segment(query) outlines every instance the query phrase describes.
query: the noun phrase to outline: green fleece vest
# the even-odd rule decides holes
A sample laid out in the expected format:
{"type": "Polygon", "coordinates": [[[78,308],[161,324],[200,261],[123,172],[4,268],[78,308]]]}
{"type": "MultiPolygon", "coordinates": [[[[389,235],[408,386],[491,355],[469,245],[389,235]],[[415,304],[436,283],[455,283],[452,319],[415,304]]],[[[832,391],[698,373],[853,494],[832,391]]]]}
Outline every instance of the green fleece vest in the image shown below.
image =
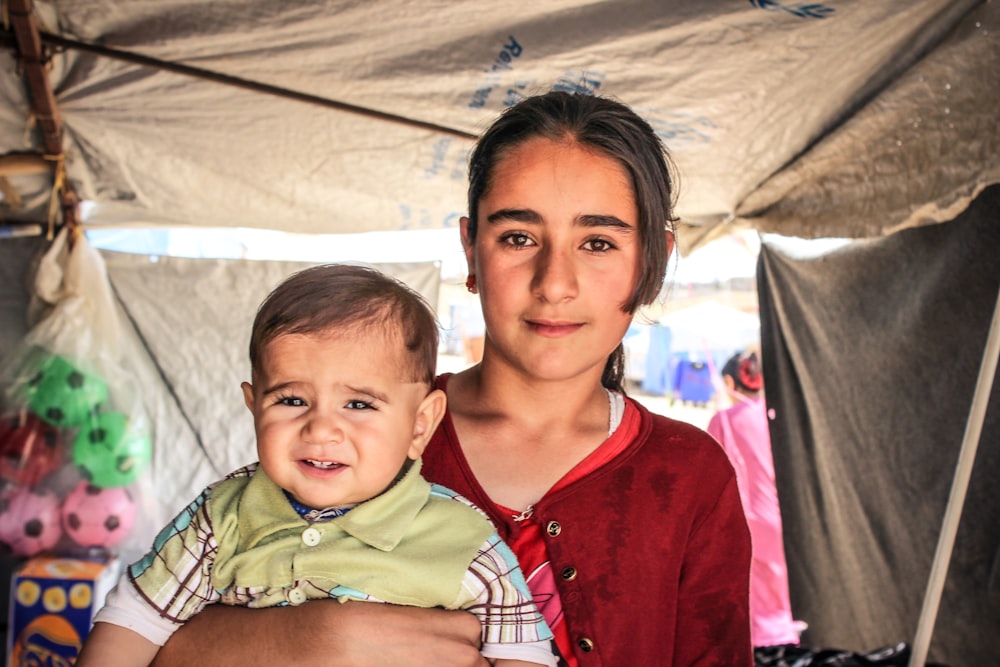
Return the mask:
{"type": "Polygon", "coordinates": [[[431,492],[431,485],[419,475],[421,464],[418,460],[396,484],[380,495],[355,507],[345,515],[311,525],[296,513],[281,490],[259,468],[252,477],[239,477],[222,481],[212,488],[208,508],[219,548],[212,574],[213,587],[222,592],[231,586],[268,589],[266,595],[252,606],[268,606],[285,602],[285,590],[307,580],[311,585],[302,588],[310,598],[328,597],[327,591],[341,585],[391,603],[429,607],[460,608],[461,582],[477,551],[494,531],[488,520],[481,513],[461,502],[431,492]],[[308,546],[303,542],[303,532],[310,528],[320,530],[319,544],[308,546]]]}

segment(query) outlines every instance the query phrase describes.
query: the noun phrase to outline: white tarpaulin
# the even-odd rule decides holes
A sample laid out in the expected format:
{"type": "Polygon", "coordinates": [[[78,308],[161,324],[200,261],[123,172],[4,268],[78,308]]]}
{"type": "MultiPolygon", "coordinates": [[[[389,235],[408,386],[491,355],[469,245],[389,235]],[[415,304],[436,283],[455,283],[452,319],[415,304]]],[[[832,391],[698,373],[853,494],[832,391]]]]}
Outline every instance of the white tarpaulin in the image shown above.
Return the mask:
{"type": "MultiPolygon", "coordinates": [[[[829,0],[812,3],[773,0],[483,3],[472,0],[436,3],[233,0],[222,2],[59,0],[34,2],[43,43],[51,48],[48,72],[65,129],[66,175],[84,201],[86,224],[97,227],[158,224],[261,227],[305,233],[452,227],[464,212],[465,163],[472,139],[506,106],[527,94],[558,88],[616,96],[644,115],[662,135],[679,165],[680,215],[692,228],[681,235],[681,247],[694,247],[725,221],[800,236],[872,236],[903,227],[953,218],[986,184],[1000,180],[1000,24],[998,3],[979,0],[829,0]]],[[[39,144],[14,49],[0,49],[0,153],[39,151],[39,144]]],[[[44,221],[48,215],[50,175],[8,175],[8,193],[0,203],[2,219],[44,221]]]]}

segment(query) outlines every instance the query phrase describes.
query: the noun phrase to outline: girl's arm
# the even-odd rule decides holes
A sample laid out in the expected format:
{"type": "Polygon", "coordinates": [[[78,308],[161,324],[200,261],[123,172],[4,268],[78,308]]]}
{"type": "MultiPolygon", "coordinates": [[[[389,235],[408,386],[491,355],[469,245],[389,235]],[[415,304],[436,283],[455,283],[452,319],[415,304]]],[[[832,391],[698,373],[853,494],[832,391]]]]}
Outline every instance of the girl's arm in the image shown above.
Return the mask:
{"type": "Polygon", "coordinates": [[[97,622],[91,630],[75,663],[79,667],[145,667],[151,664],[159,647],[139,634],[127,628],[109,623],[97,622]]]}
{"type": "Polygon", "coordinates": [[[481,629],[478,620],[468,612],[415,608],[368,602],[347,602],[318,600],[300,606],[259,609],[210,605],[177,631],[156,655],[154,667],[185,667],[196,664],[210,664],[216,667],[252,667],[256,665],[295,664],[302,667],[313,665],[328,667],[370,667],[407,664],[416,667],[485,667],[489,665],[479,653],[481,629]]]}
{"type": "Polygon", "coordinates": [[[749,577],[751,554],[750,536],[739,495],[735,475],[729,478],[711,511],[701,519],[686,548],[683,578],[678,597],[677,610],[678,623],[676,633],[678,639],[673,665],[724,665],[736,667],[753,667],[754,661],[750,633],[749,600],[749,577]]]}

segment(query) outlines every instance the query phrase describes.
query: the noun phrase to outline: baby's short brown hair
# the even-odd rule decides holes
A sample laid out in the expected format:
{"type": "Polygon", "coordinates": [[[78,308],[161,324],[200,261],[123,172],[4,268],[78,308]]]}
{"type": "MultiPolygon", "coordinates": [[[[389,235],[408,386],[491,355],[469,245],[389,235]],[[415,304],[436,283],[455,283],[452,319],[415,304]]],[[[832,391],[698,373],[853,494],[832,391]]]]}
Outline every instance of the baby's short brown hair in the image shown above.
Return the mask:
{"type": "Polygon", "coordinates": [[[312,334],[352,327],[382,332],[392,339],[399,340],[405,348],[408,365],[406,379],[432,386],[435,378],[438,342],[438,327],[434,312],[421,295],[403,283],[371,267],[349,264],[327,264],[307,268],[288,277],[269,294],[258,309],[252,328],[249,352],[252,373],[255,380],[262,368],[263,352],[269,342],[279,336],[289,334],[312,334]]]}

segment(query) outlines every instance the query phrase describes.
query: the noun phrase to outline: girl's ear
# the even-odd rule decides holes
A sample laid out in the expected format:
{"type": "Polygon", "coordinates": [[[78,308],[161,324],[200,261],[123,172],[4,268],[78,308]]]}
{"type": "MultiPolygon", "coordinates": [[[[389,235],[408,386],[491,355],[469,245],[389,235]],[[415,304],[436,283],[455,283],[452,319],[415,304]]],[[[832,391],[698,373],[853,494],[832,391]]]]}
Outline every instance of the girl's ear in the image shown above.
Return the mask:
{"type": "Polygon", "coordinates": [[[415,417],[413,435],[407,456],[414,461],[420,457],[440,423],[445,413],[447,402],[446,394],[438,389],[434,389],[421,401],[415,417]]]}
{"type": "Polygon", "coordinates": [[[672,254],[675,246],[675,234],[671,231],[667,230],[666,233],[667,255],[668,260],[672,254]]]}
{"type": "Polygon", "coordinates": [[[241,387],[243,392],[245,403],[248,409],[252,412],[254,411],[254,403],[253,388],[251,384],[247,382],[242,382],[241,387]]]}
{"type": "Polygon", "coordinates": [[[469,221],[468,217],[464,216],[460,218],[461,241],[467,260],[468,272],[471,276],[475,274],[474,247],[474,242],[470,237],[468,231],[469,221]]]}

